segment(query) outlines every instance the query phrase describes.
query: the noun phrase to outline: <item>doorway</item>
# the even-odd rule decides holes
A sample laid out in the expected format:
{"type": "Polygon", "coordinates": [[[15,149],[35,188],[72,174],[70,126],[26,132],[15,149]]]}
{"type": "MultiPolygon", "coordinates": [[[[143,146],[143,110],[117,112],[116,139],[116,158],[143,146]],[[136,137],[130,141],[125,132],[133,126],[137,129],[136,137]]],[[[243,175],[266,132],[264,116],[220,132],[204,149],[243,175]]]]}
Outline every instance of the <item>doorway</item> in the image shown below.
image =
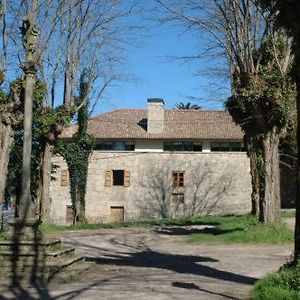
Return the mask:
{"type": "Polygon", "coordinates": [[[111,206],[110,209],[110,222],[115,223],[116,223],[124,222],[124,206],[111,206]]]}

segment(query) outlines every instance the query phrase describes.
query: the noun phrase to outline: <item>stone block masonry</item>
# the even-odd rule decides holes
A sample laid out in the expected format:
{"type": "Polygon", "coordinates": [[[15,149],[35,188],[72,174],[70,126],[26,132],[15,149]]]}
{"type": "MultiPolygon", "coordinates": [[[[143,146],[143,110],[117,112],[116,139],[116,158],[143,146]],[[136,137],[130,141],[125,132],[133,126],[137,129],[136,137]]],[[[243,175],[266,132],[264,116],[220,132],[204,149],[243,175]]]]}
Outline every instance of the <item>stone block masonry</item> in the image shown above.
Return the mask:
{"type": "MultiPolygon", "coordinates": [[[[248,213],[251,209],[251,181],[249,160],[245,152],[217,152],[213,153],[177,152],[163,152],[159,153],[120,151],[112,152],[94,151],[90,159],[88,173],[86,200],[86,216],[89,223],[102,223],[116,221],[127,221],[153,218],[189,216],[211,214],[219,214],[248,213]],[[174,184],[174,176],[182,177],[180,184],[174,184]],[[124,176],[119,183],[114,176],[124,176]]],[[[66,224],[71,203],[69,183],[64,185],[64,176],[67,166],[62,157],[53,157],[53,163],[58,166],[54,174],[50,189],[51,201],[51,222],[55,224],[66,224]]]]}

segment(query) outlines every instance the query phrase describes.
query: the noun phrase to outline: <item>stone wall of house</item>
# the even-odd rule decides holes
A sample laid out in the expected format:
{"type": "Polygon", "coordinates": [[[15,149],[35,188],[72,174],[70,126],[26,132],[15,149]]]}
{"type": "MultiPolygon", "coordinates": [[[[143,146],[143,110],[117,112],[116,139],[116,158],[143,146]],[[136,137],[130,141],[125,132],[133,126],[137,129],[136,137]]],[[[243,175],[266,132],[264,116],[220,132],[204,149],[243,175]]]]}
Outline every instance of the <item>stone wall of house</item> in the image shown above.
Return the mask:
{"type": "MultiPolygon", "coordinates": [[[[124,208],[124,221],[164,217],[187,216],[206,214],[221,214],[244,213],[251,212],[251,183],[249,161],[245,153],[240,152],[192,153],[178,153],[108,152],[94,151],[90,159],[88,174],[88,178],[86,198],[86,217],[90,223],[111,222],[113,208],[124,208]],[[111,170],[126,170],[128,175],[130,174],[129,186],[106,186],[107,174],[111,170]],[[172,171],[184,172],[184,187],[173,188],[172,181],[172,171]],[[174,194],[180,195],[181,201],[176,200],[174,194]]],[[[53,223],[62,224],[66,223],[67,205],[71,205],[69,186],[61,186],[61,171],[67,167],[61,157],[55,157],[52,162],[60,166],[53,175],[53,180],[51,186],[51,218],[53,223]]]]}

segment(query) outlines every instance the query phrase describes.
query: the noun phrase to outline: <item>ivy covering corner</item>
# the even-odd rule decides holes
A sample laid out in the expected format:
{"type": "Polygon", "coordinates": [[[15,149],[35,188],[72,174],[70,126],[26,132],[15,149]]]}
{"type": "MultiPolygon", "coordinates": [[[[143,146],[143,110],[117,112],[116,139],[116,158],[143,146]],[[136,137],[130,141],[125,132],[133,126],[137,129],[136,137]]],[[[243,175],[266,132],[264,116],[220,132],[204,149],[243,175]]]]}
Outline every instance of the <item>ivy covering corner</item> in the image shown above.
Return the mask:
{"type": "Polygon", "coordinates": [[[93,137],[87,133],[88,115],[88,99],[87,99],[89,84],[85,80],[85,74],[82,74],[80,82],[80,87],[79,96],[75,98],[75,103],[78,108],[77,116],[78,126],[78,132],[69,140],[60,140],[57,145],[56,152],[63,156],[67,163],[70,176],[70,190],[73,212],[73,224],[79,222],[84,223],[86,222],[85,211],[85,199],[87,178],[89,158],[93,148],[93,137]]]}

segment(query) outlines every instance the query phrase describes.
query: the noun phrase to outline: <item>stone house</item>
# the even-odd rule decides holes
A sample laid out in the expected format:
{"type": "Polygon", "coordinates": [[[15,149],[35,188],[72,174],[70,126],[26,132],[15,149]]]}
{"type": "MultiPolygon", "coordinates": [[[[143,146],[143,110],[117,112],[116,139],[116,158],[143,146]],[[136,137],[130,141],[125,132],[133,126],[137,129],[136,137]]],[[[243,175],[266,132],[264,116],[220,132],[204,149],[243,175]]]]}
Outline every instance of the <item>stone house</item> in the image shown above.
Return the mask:
{"type": "MultiPolygon", "coordinates": [[[[249,212],[251,208],[251,184],[249,160],[243,148],[243,133],[226,111],[212,111],[165,109],[163,99],[148,99],[148,109],[122,109],[102,114],[89,120],[88,132],[95,137],[96,145],[89,161],[86,195],[86,215],[88,222],[92,223],[125,221],[164,217],[187,216],[209,214],[228,214],[249,212]]],[[[51,202],[50,215],[51,223],[64,224],[71,222],[72,210],[67,166],[62,157],[56,156],[52,161],[56,166],[50,188],[51,202]]],[[[76,126],[71,126],[62,132],[62,138],[68,139],[77,131],[76,126]]]]}

